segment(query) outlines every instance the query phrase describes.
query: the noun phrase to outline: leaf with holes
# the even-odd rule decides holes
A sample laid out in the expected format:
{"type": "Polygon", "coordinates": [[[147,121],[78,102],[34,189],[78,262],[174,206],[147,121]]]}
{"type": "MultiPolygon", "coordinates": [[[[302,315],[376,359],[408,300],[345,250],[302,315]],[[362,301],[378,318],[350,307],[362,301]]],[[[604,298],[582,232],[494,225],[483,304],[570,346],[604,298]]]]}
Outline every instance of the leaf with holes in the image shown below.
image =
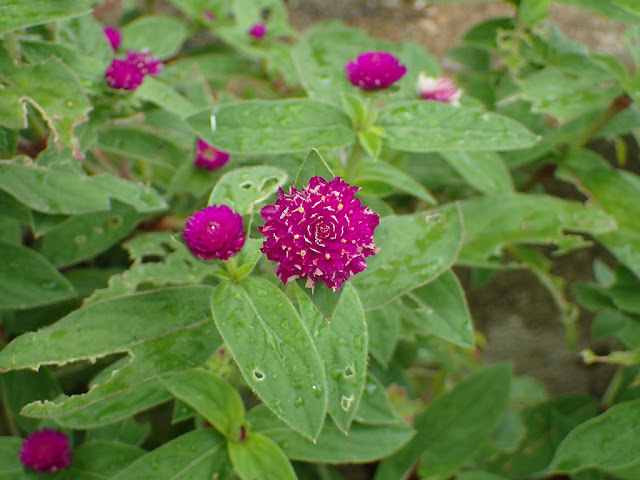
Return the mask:
{"type": "Polygon", "coordinates": [[[217,183],[210,196],[208,204],[226,205],[236,212],[242,215],[252,214],[258,212],[258,205],[263,202],[283,185],[287,178],[287,174],[279,168],[267,166],[255,166],[236,169],[224,175],[217,183]]]}
{"type": "Polygon", "coordinates": [[[86,306],[74,311],[48,328],[16,338],[0,352],[0,372],[12,369],[36,369],[42,365],[62,365],[83,360],[93,360],[110,355],[126,353],[126,357],[119,360],[92,381],[89,392],[50,402],[36,402],[23,407],[22,415],[54,419],[59,424],[77,428],[91,428],[115,422],[170,399],[169,395],[156,379],[160,374],[197,366],[208,360],[220,345],[221,340],[210,317],[209,304],[212,288],[203,285],[152,291],[120,297],[86,306]]]}
{"type": "Polygon", "coordinates": [[[358,408],[366,379],[367,359],[367,330],[363,310],[357,293],[348,281],[341,288],[342,294],[330,322],[321,316],[301,287],[295,289],[302,319],[310,333],[314,343],[324,364],[328,389],[328,411],[338,428],[347,433],[358,408]]]}
{"type": "Polygon", "coordinates": [[[191,116],[187,120],[201,138],[219,148],[230,153],[253,154],[261,154],[295,152],[308,152],[310,148],[335,148],[350,145],[355,141],[355,135],[349,118],[342,110],[327,104],[306,99],[290,99],[276,101],[256,100],[227,104],[207,109],[191,116]]]}
{"type": "Polygon", "coordinates": [[[309,334],[294,307],[281,290],[266,280],[257,278],[245,278],[241,285],[226,282],[217,287],[213,296],[211,306],[216,325],[248,384],[266,405],[293,428],[309,438],[316,438],[322,427],[327,406],[327,386],[323,366],[309,334]]]}
{"type": "Polygon", "coordinates": [[[462,239],[462,222],[457,205],[448,205],[433,210],[405,216],[389,216],[382,218],[374,236],[376,243],[380,248],[380,252],[367,259],[367,270],[353,277],[352,282],[359,294],[365,309],[373,309],[386,303],[412,289],[425,284],[434,279],[452,265],[458,253],[462,239]]]}

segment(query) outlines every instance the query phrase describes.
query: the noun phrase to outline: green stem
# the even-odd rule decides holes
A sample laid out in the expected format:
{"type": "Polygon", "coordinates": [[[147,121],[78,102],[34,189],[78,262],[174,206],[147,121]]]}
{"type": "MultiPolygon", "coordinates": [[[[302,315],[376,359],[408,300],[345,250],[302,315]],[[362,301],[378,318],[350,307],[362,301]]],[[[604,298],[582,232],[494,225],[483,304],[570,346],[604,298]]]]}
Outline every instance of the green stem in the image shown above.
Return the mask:
{"type": "Polygon", "coordinates": [[[20,436],[20,432],[13,416],[9,409],[5,386],[1,381],[0,383],[0,397],[1,403],[0,408],[2,409],[3,415],[8,432],[10,436],[20,436]]]}
{"type": "Polygon", "coordinates": [[[607,409],[613,405],[616,397],[624,385],[624,367],[619,367],[616,371],[605,392],[603,396],[601,404],[604,409],[607,409]]]}
{"type": "Polygon", "coordinates": [[[596,135],[599,130],[618,114],[630,106],[632,102],[631,98],[626,94],[623,95],[613,100],[609,107],[591,124],[570,144],[570,149],[577,149],[581,148],[596,135]]]}
{"type": "Polygon", "coordinates": [[[344,176],[348,181],[352,179],[355,175],[358,165],[364,153],[364,151],[359,141],[355,142],[352,148],[351,154],[347,160],[347,163],[345,168],[345,172],[344,176]]]}

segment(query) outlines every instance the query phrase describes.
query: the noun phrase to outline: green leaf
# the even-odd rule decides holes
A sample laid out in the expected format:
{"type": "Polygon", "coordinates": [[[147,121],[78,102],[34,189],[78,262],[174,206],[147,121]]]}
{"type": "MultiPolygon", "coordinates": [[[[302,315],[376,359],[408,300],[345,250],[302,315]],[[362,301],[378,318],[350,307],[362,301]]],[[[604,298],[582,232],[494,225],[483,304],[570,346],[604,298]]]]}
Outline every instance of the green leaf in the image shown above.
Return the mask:
{"type": "Polygon", "coordinates": [[[610,167],[607,163],[596,154],[585,150],[571,152],[564,160],[557,174],[560,178],[572,182],[589,197],[591,204],[602,209],[613,217],[617,226],[616,231],[594,232],[597,239],[622,262],[638,276],[640,275],[640,208],[634,198],[640,194],[640,180],[635,174],[610,167]]]}
{"type": "Polygon", "coordinates": [[[602,414],[578,426],[567,435],[559,446],[549,468],[549,472],[575,472],[590,468],[596,468],[611,472],[628,467],[638,462],[638,450],[640,446],[640,434],[637,426],[640,422],[640,399],[615,405],[602,414]]]}
{"type": "Polygon", "coordinates": [[[457,151],[450,151],[442,152],[442,154],[449,164],[458,171],[468,183],[481,192],[489,194],[493,193],[510,192],[514,190],[513,183],[510,173],[500,155],[495,152],[489,151],[484,152],[480,151],[473,152],[457,151]]]}
{"type": "Polygon", "coordinates": [[[465,228],[465,238],[457,263],[474,266],[504,266],[501,256],[503,247],[513,243],[542,244],[557,244],[560,253],[586,244],[584,238],[578,235],[565,233],[566,230],[590,233],[608,232],[615,228],[613,218],[598,209],[547,195],[514,194],[504,193],[473,198],[460,202],[465,228]]]}
{"type": "Polygon", "coordinates": [[[161,381],[173,395],[195,409],[211,424],[224,435],[228,436],[231,432],[231,427],[238,424],[244,420],[244,407],[241,396],[228,381],[210,371],[199,369],[193,369],[161,377],[161,381]]]}
{"type": "Polygon", "coordinates": [[[319,153],[317,149],[313,148],[306,156],[297,174],[293,184],[293,188],[300,190],[304,189],[308,184],[309,180],[314,177],[318,176],[328,181],[332,180],[335,176],[326,162],[319,153]]]}
{"type": "Polygon", "coordinates": [[[258,212],[258,206],[279,189],[285,182],[287,178],[287,173],[278,168],[269,166],[239,167],[222,176],[211,193],[208,204],[226,205],[236,212],[242,215],[252,214],[258,212]]]}
{"type": "Polygon", "coordinates": [[[337,426],[346,434],[358,408],[365,384],[367,364],[367,330],[362,306],[356,292],[348,281],[342,288],[342,294],[330,322],[325,320],[299,286],[296,293],[302,319],[310,333],[324,365],[328,389],[328,411],[337,426]]]}
{"type": "Polygon", "coordinates": [[[357,410],[354,420],[360,423],[376,425],[390,425],[397,424],[399,420],[386,394],[384,386],[370,373],[367,374],[362,397],[357,410]]]}
{"type": "Polygon", "coordinates": [[[340,464],[347,463],[368,463],[385,457],[397,450],[413,436],[413,430],[403,422],[387,425],[367,425],[354,422],[351,426],[348,437],[330,421],[327,421],[315,443],[290,429],[266,408],[258,406],[248,412],[247,417],[254,431],[262,433],[276,442],[289,459],[310,462],[340,464]]]}
{"type": "Polygon", "coordinates": [[[140,212],[157,212],[166,208],[166,203],[152,188],[131,182],[109,174],[89,176],[68,171],[54,167],[41,167],[33,165],[25,165],[15,162],[0,162],[0,189],[4,190],[20,201],[36,211],[49,214],[78,214],[111,210],[111,199],[117,199],[133,207],[140,212]]]}
{"type": "Polygon", "coordinates": [[[70,282],[61,274],[41,255],[29,248],[0,240],[0,263],[3,267],[0,271],[0,308],[8,308],[21,309],[50,304],[63,300],[74,297],[76,294],[70,282]]]}
{"type": "Polygon", "coordinates": [[[27,128],[26,101],[38,110],[51,129],[55,145],[70,146],[78,152],[79,142],[73,131],[75,126],[87,120],[92,107],[77,77],[69,67],[54,57],[42,63],[18,67],[0,51],[0,65],[3,71],[3,76],[8,85],[0,91],[0,124],[13,129],[27,128]]]}
{"type": "MultiPolygon", "coordinates": [[[[140,446],[148,436],[151,430],[150,423],[138,423],[135,419],[130,417],[120,422],[87,431],[85,438],[85,442],[94,441],[110,441],[140,446]]],[[[47,396],[41,396],[40,398],[47,398],[47,396]]]]}
{"type": "Polygon", "coordinates": [[[76,475],[81,475],[85,478],[103,478],[110,477],[137,459],[144,455],[146,451],[136,446],[110,441],[99,440],[84,443],[74,450],[73,459],[69,470],[65,471],[65,476],[67,475],[72,478],[77,478],[76,475]]]}
{"type": "Polygon", "coordinates": [[[397,480],[406,478],[412,466],[419,458],[423,459],[420,468],[421,478],[447,478],[468,461],[489,437],[501,418],[508,400],[511,372],[510,366],[503,363],[486,368],[460,383],[450,391],[439,397],[429,405],[426,411],[415,418],[414,425],[418,434],[396,454],[382,462],[376,473],[375,480],[397,480]]]}
{"type": "Polygon", "coordinates": [[[552,0],[521,0],[521,1],[518,7],[518,22],[525,25],[532,25],[544,19],[548,16],[548,10],[552,0]]]}
{"type": "Polygon", "coordinates": [[[21,449],[23,440],[22,438],[3,436],[0,439],[0,478],[3,480],[24,480],[24,469],[19,457],[16,453],[21,449]]]}
{"type": "Polygon", "coordinates": [[[52,402],[32,403],[23,408],[22,414],[42,418],[54,418],[59,424],[79,428],[91,428],[115,422],[170,399],[170,394],[154,379],[165,373],[194,367],[206,361],[220,345],[221,340],[210,317],[209,304],[212,289],[203,285],[159,290],[124,296],[90,305],[74,311],[50,327],[34,333],[26,333],[13,341],[0,352],[0,370],[35,368],[49,364],[62,365],[84,359],[94,361],[99,358],[118,353],[128,354],[94,380],[89,392],[52,402]]]}
{"type": "Polygon", "coordinates": [[[245,439],[240,442],[232,442],[228,444],[229,455],[235,470],[241,479],[246,480],[295,480],[297,478],[293,469],[287,458],[276,444],[269,438],[259,433],[249,433],[245,439]]]}
{"type": "Polygon", "coordinates": [[[271,154],[303,151],[308,152],[310,148],[335,148],[350,145],[355,141],[355,133],[352,128],[350,120],[344,112],[330,105],[306,99],[290,99],[276,101],[256,100],[227,104],[207,109],[189,117],[187,120],[200,136],[206,141],[227,152],[247,154],[271,154]]]}
{"type": "Polygon", "coordinates": [[[393,149],[420,152],[446,150],[505,150],[526,148],[535,144],[538,138],[523,126],[510,118],[480,110],[454,106],[440,102],[418,101],[409,101],[393,104],[384,108],[379,113],[377,124],[385,130],[385,143],[393,149]]]}
{"type": "Polygon", "coordinates": [[[560,3],[586,9],[601,15],[623,22],[635,23],[640,22],[640,9],[635,0],[558,0],[560,3]]]}
{"type": "Polygon", "coordinates": [[[202,76],[215,87],[223,89],[232,78],[244,76],[258,77],[261,71],[257,63],[251,62],[246,58],[235,55],[230,51],[223,51],[219,54],[218,49],[214,52],[178,58],[165,66],[160,77],[174,85],[190,84],[194,79],[202,76]]]}
{"type": "Polygon", "coordinates": [[[227,454],[223,437],[214,430],[209,428],[194,430],[177,437],[143,456],[119,472],[116,476],[112,477],[113,480],[149,480],[187,478],[195,479],[214,478],[218,480],[225,480],[230,476],[232,468],[227,454]]]}
{"type": "Polygon", "coordinates": [[[425,284],[434,279],[453,264],[458,253],[462,239],[462,222],[459,210],[456,205],[448,205],[436,209],[405,216],[390,216],[382,218],[374,236],[376,243],[380,248],[380,252],[367,259],[367,270],[353,277],[352,281],[359,294],[365,309],[373,309],[386,303],[412,289],[425,284]]]}
{"type": "Polygon", "coordinates": [[[162,81],[151,76],[146,76],[142,84],[135,91],[134,95],[140,99],[149,101],[176,115],[181,118],[185,118],[194,113],[197,109],[190,101],[185,98],[173,88],[162,81]]]}
{"type": "Polygon", "coordinates": [[[475,336],[470,314],[463,289],[457,277],[451,270],[448,270],[434,281],[407,293],[405,297],[415,304],[411,315],[405,317],[418,328],[420,332],[434,335],[461,346],[471,348],[475,346],[475,336]]]}
{"type": "Polygon", "coordinates": [[[130,207],[114,201],[111,211],[102,211],[72,216],[50,229],[45,236],[36,241],[36,247],[42,255],[59,268],[90,259],[114,245],[129,234],[143,219],[148,218],[150,214],[140,214],[130,207]]]}
{"type": "Polygon", "coordinates": [[[316,438],[322,428],[327,404],[327,388],[323,366],[309,334],[292,304],[278,288],[265,280],[254,278],[246,278],[241,285],[224,283],[217,287],[212,300],[212,309],[216,325],[248,384],[267,406],[293,428],[310,438],[316,438]]]}
{"type": "Polygon", "coordinates": [[[491,473],[480,471],[467,471],[459,473],[456,477],[456,480],[506,480],[505,478],[491,473]]]}
{"type": "Polygon", "coordinates": [[[323,281],[317,282],[314,287],[310,288],[306,287],[307,280],[301,279],[296,279],[296,283],[300,289],[311,301],[317,310],[327,322],[331,321],[340,300],[342,293],[342,289],[334,291],[326,286],[323,281]]]}
{"type": "Polygon", "coordinates": [[[352,184],[363,188],[363,192],[367,192],[369,188],[376,192],[378,185],[387,185],[412,195],[432,205],[437,204],[437,202],[424,186],[409,175],[383,161],[363,160],[358,165],[354,177],[351,182],[352,184]]]}
{"type": "Polygon", "coordinates": [[[27,3],[20,0],[0,0],[0,34],[36,25],[41,25],[89,13],[91,9],[89,2],[82,0],[67,0],[62,4],[57,0],[33,0],[27,3]]]}
{"type": "Polygon", "coordinates": [[[374,358],[384,366],[388,365],[390,361],[397,343],[400,332],[400,320],[405,311],[398,298],[380,307],[365,312],[368,326],[369,340],[369,351],[374,358]]]}
{"type": "Polygon", "coordinates": [[[151,15],[140,17],[121,28],[123,41],[121,49],[126,50],[130,50],[139,51],[147,49],[155,56],[162,59],[170,57],[176,54],[188,37],[188,31],[186,26],[183,21],[173,16],[156,16],[151,15]]]}

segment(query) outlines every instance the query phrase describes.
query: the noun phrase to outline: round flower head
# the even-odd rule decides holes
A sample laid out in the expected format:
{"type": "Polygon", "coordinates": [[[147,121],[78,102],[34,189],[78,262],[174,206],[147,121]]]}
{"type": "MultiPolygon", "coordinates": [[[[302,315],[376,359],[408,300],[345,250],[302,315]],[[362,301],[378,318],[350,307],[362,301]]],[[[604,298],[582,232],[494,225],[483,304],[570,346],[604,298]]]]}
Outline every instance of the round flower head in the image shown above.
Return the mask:
{"type": "Polygon", "coordinates": [[[26,466],[40,472],[53,472],[65,468],[70,464],[73,453],[69,450],[69,442],[67,436],[63,433],[59,431],[45,428],[41,431],[36,431],[31,435],[25,438],[19,453],[21,462],[26,466]]]}
{"type": "Polygon", "coordinates": [[[389,53],[383,52],[367,52],[360,55],[354,60],[348,62],[345,68],[347,78],[353,85],[365,90],[385,89],[403,77],[407,71],[406,66],[400,64],[398,59],[389,53]]]}
{"type": "Polygon", "coordinates": [[[243,230],[242,218],[239,214],[235,213],[226,205],[212,205],[195,212],[193,216],[189,217],[186,222],[186,227],[183,231],[184,240],[187,246],[194,255],[203,259],[217,259],[225,260],[239,252],[244,245],[246,234],[243,230]]]}
{"type": "Polygon", "coordinates": [[[200,138],[197,143],[196,156],[194,160],[194,165],[197,167],[204,168],[211,171],[219,168],[226,164],[230,157],[228,153],[218,150],[200,138]]]}
{"type": "Polygon", "coordinates": [[[109,42],[111,46],[114,51],[118,49],[121,44],[122,40],[122,34],[118,29],[110,27],[105,27],[103,32],[109,42]]]}
{"type": "Polygon", "coordinates": [[[139,52],[128,51],[126,55],[125,59],[114,59],[107,70],[105,75],[105,79],[110,86],[117,89],[134,90],[141,85],[145,75],[156,75],[160,73],[162,69],[162,63],[146,50],[139,52]]]}
{"type": "Polygon", "coordinates": [[[360,188],[351,186],[338,176],[329,182],[320,177],[313,177],[301,192],[292,187],[288,196],[280,188],[276,204],[263,207],[260,213],[266,224],[258,229],[266,238],[261,250],[269,260],[278,262],[276,273],[284,283],[295,278],[307,279],[306,286],[312,287],[321,279],[327,287],[337,290],[351,276],[366,269],[365,257],[374,255],[378,250],[373,239],[374,230],[379,222],[379,216],[353,196],[360,188]]]}
{"type": "Polygon", "coordinates": [[[440,77],[436,78],[427,76],[421,72],[418,79],[418,91],[421,98],[445,103],[449,103],[456,106],[459,106],[459,100],[462,94],[462,89],[456,89],[453,81],[445,77],[440,77]]]}
{"type": "Polygon", "coordinates": [[[267,32],[267,28],[265,24],[263,23],[257,23],[252,26],[248,32],[249,34],[250,35],[257,39],[260,39],[265,36],[267,32]]]}

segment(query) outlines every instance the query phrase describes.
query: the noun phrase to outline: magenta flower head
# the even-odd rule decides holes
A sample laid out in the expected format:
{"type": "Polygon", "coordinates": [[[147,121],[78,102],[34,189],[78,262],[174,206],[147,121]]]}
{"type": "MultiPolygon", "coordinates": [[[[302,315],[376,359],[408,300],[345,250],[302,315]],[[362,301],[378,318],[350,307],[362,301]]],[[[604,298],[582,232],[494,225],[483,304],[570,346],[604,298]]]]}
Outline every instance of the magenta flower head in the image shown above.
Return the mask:
{"type": "Polygon", "coordinates": [[[360,55],[354,60],[348,62],[345,67],[346,75],[349,80],[353,85],[365,90],[385,89],[397,81],[404,76],[407,70],[406,66],[400,64],[398,59],[389,53],[383,52],[367,52],[360,55]]]}
{"type": "Polygon", "coordinates": [[[118,49],[121,44],[122,40],[122,35],[119,29],[109,27],[105,27],[103,32],[109,42],[111,46],[114,51],[118,49]]]}
{"type": "Polygon", "coordinates": [[[19,453],[21,462],[26,466],[40,472],[53,472],[65,468],[70,464],[73,453],[70,451],[68,437],[63,433],[59,431],[46,428],[40,431],[36,431],[31,435],[25,438],[19,453]]]}
{"type": "Polygon", "coordinates": [[[436,78],[427,76],[421,72],[418,79],[418,91],[421,98],[428,100],[437,101],[454,105],[459,107],[459,100],[463,92],[461,89],[456,89],[452,80],[444,77],[440,77],[436,78]]]}
{"type": "Polygon", "coordinates": [[[207,10],[203,12],[203,16],[205,19],[206,20],[210,22],[215,20],[215,14],[212,12],[207,10]]]}
{"type": "Polygon", "coordinates": [[[257,39],[261,39],[263,37],[267,34],[267,28],[265,24],[263,23],[256,23],[249,29],[248,34],[252,36],[257,39]]]}
{"type": "Polygon", "coordinates": [[[230,154],[219,150],[201,139],[198,139],[197,144],[196,156],[194,160],[194,166],[212,171],[221,167],[227,163],[230,157],[230,154]]]}
{"type": "Polygon", "coordinates": [[[218,206],[214,204],[195,212],[193,216],[189,217],[186,222],[186,227],[183,231],[184,240],[187,246],[194,255],[203,259],[217,259],[226,260],[240,251],[244,245],[246,234],[243,230],[242,217],[225,205],[218,206]]]}
{"type": "Polygon", "coordinates": [[[320,177],[313,177],[301,192],[292,187],[288,196],[280,188],[276,204],[262,207],[261,214],[266,224],[258,229],[266,238],[261,250],[269,260],[278,262],[276,273],[284,283],[295,278],[307,279],[306,287],[312,287],[321,279],[327,287],[338,290],[351,275],[366,270],[365,257],[374,255],[378,250],[372,238],[380,217],[368,207],[362,205],[354,195],[360,188],[351,186],[338,176],[329,182],[320,177]]]}
{"type": "Polygon", "coordinates": [[[146,50],[139,52],[128,51],[126,55],[125,59],[114,59],[108,68],[104,78],[110,86],[117,89],[134,90],[138,88],[142,83],[146,75],[156,75],[160,73],[162,69],[162,63],[146,50]]]}

